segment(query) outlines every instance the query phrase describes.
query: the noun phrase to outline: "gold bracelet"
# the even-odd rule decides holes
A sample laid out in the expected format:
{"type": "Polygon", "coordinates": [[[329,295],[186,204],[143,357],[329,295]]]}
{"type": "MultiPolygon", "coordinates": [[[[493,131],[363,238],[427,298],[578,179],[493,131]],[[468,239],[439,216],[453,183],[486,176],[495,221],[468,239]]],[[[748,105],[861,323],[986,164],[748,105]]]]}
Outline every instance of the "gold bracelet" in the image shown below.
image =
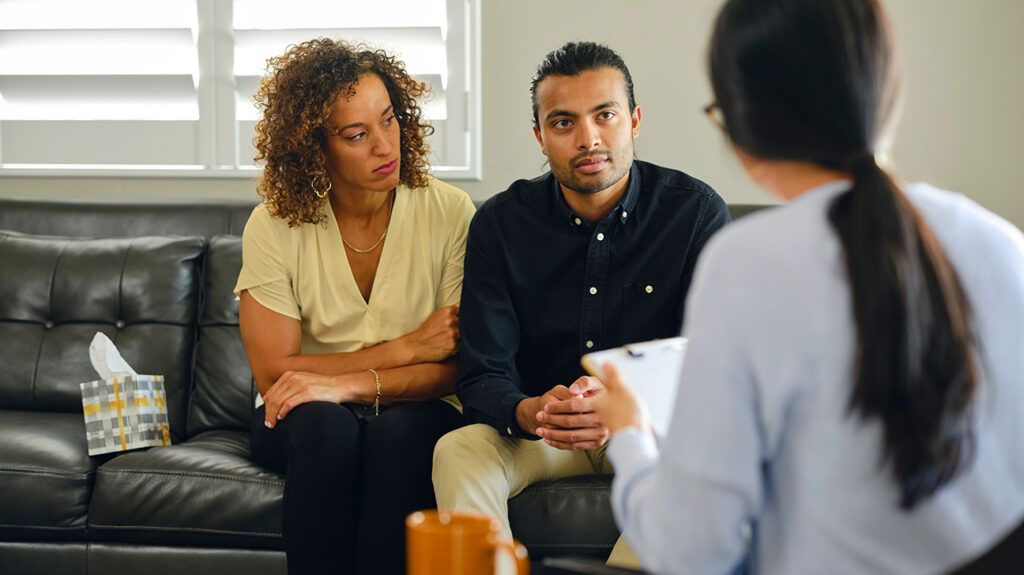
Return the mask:
{"type": "Polygon", "coordinates": [[[374,377],[376,389],[376,393],[373,406],[375,416],[379,416],[380,412],[381,385],[380,378],[378,372],[374,369],[370,368],[369,371],[374,377]]]}

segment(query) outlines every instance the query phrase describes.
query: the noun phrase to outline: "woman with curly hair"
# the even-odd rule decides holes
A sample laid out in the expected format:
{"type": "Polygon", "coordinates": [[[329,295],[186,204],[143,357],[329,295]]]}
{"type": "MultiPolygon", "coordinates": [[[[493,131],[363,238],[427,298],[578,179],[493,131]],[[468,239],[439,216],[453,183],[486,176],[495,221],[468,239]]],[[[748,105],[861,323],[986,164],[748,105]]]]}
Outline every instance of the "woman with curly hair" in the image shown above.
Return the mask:
{"type": "Polygon", "coordinates": [[[255,97],[263,116],[256,128],[257,161],[265,164],[258,190],[264,201],[254,209],[243,235],[243,266],[235,289],[240,298],[240,330],[262,403],[251,422],[252,455],[259,463],[286,474],[282,526],[290,573],[362,572],[404,573],[404,517],[411,511],[435,506],[429,473],[435,440],[463,423],[451,393],[457,372],[458,311],[467,228],[475,208],[465,192],[428,176],[426,136],[432,132],[416,102],[428,88],[408,75],[403,64],[384,52],[317,38],[290,48],[284,55],[269,60],[269,71],[255,97]]]}

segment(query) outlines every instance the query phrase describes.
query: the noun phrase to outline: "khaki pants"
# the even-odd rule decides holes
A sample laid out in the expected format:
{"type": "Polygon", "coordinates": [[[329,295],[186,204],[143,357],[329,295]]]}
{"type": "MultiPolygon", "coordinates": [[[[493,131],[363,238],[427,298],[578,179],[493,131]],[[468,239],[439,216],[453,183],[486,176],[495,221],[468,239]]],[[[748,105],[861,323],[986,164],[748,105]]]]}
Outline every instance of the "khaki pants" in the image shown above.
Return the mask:
{"type": "MultiPolygon", "coordinates": [[[[512,538],[508,515],[508,501],[533,483],[574,476],[612,472],[612,467],[605,457],[605,448],[581,451],[568,451],[551,447],[543,442],[502,437],[491,426],[484,424],[473,424],[448,433],[439,440],[434,451],[432,476],[438,508],[470,510],[486,513],[500,519],[505,538],[512,538]]],[[[609,564],[638,568],[640,563],[621,537],[609,559],[609,564]]]]}

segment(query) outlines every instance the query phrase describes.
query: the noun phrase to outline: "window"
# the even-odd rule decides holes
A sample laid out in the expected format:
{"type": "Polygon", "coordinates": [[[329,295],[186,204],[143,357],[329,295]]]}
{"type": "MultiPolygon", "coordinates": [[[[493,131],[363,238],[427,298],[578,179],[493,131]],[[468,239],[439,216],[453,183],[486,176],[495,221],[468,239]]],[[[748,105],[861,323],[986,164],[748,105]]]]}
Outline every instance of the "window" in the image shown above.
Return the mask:
{"type": "Polygon", "coordinates": [[[101,0],[85,3],[74,0],[0,0],[0,175],[151,175],[254,176],[252,137],[258,113],[251,101],[268,58],[283,53],[287,46],[321,35],[369,44],[399,55],[413,75],[431,85],[435,96],[423,107],[436,132],[431,138],[433,170],[447,179],[480,178],[479,0],[289,0],[101,0]]]}

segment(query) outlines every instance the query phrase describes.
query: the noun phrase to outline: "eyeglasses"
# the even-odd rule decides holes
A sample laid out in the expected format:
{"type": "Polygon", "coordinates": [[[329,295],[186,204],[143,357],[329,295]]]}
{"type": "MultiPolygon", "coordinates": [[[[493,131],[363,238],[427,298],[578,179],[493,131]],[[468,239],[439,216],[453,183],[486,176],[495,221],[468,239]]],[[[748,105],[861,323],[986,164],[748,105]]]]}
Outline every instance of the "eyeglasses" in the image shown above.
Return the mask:
{"type": "Polygon", "coordinates": [[[724,119],[721,109],[716,101],[714,101],[703,108],[703,112],[716,127],[725,132],[726,130],[724,119]]]}

